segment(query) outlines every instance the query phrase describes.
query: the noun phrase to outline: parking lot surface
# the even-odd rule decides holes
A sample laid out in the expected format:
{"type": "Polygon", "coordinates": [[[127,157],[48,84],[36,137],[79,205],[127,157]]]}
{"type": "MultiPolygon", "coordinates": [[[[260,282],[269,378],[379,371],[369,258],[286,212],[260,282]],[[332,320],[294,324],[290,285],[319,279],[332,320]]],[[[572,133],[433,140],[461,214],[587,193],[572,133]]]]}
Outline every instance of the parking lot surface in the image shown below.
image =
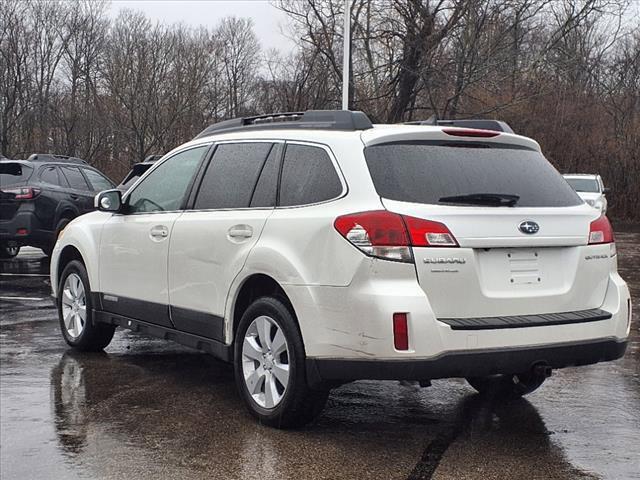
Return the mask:
{"type": "Polygon", "coordinates": [[[4,479],[205,479],[386,479],[585,479],[640,479],[640,342],[638,313],[640,309],[640,233],[617,233],[620,271],[631,287],[634,309],[631,340],[625,357],[616,362],[556,371],[543,387],[524,399],[504,404],[480,397],[461,379],[434,381],[431,389],[397,382],[355,382],[333,391],[326,409],[316,423],[298,431],[280,431],[260,426],[245,412],[234,386],[232,368],[210,357],[168,342],[120,331],[103,354],[79,354],[68,349],[59,333],[56,313],[49,296],[48,261],[37,249],[26,249],[14,260],[0,262],[0,476],[4,479]]]}

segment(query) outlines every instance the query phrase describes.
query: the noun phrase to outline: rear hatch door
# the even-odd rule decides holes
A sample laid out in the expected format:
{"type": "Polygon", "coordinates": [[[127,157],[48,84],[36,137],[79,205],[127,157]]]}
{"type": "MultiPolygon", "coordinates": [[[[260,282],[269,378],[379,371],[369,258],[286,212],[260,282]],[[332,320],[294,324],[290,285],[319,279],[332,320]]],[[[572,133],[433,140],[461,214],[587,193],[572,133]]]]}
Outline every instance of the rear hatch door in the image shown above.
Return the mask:
{"type": "Polygon", "coordinates": [[[608,259],[609,245],[587,247],[590,224],[599,214],[584,204],[573,190],[537,149],[505,144],[488,145],[478,142],[447,142],[412,141],[375,145],[364,150],[376,188],[388,210],[405,215],[439,222],[447,226],[457,241],[459,247],[427,247],[413,248],[419,283],[427,294],[436,316],[442,318],[491,317],[565,312],[595,308],[603,303],[611,262],[585,260],[585,248],[603,250],[608,259]]]}

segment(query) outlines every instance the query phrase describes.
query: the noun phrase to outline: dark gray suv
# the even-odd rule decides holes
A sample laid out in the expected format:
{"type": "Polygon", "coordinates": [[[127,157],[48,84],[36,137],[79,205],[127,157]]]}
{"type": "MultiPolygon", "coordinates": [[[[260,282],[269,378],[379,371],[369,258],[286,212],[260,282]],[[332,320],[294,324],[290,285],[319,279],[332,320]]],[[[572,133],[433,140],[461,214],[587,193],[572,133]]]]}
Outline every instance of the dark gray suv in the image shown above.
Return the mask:
{"type": "Polygon", "coordinates": [[[49,256],[58,234],[72,219],[94,209],[93,198],[97,192],[113,188],[114,184],[108,177],[82,160],[77,158],[46,154],[33,154],[26,160],[18,160],[0,159],[0,258],[10,258],[17,255],[21,246],[31,246],[40,248],[49,256]]]}

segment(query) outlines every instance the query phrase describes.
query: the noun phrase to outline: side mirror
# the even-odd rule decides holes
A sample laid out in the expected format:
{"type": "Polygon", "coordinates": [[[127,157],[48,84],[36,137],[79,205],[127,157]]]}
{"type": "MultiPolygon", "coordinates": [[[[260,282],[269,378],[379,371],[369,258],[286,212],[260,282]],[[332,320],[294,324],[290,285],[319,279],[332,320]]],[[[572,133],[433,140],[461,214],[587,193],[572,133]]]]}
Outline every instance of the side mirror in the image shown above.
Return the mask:
{"type": "Polygon", "coordinates": [[[604,188],[603,189],[603,194],[606,194],[611,192],[611,188],[607,187],[606,187],[604,188]]]}
{"type": "Polygon", "coordinates": [[[122,194],[120,190],[116,189],[106,190],[99,193],[95,196],[94,203],[95,208],[101,211],[112,212],[119,212],[122,207],[122,194]]]}

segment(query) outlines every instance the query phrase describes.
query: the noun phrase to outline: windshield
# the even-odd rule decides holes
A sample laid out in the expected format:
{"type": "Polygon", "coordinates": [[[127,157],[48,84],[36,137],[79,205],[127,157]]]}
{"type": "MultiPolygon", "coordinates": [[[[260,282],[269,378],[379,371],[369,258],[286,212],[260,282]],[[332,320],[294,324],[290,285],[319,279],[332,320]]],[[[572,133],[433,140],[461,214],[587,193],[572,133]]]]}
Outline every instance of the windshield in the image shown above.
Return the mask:
{"type": "Polygon", "coordinates": [[[25,185],[33,172],[33,167],[16,162],[0,162],[0,187],[20,185],[25,185]]]}
{"type": "Polygon", "coordinates": [[[511,207],[559,207],[579,205],[583,202],[541,153],[517,146],[473,143],[397,142],[373,146],[365,148],[365,157],[377,192],[382,198],[417,203],[452,205],[450,204],[511,207]]]}
{"type": "Polygon", "coordinates": [[[582,178],[565,178],[567,181],[573,188],[577,192],[599,193],[599,185],[596,179],[582,178]]]}

